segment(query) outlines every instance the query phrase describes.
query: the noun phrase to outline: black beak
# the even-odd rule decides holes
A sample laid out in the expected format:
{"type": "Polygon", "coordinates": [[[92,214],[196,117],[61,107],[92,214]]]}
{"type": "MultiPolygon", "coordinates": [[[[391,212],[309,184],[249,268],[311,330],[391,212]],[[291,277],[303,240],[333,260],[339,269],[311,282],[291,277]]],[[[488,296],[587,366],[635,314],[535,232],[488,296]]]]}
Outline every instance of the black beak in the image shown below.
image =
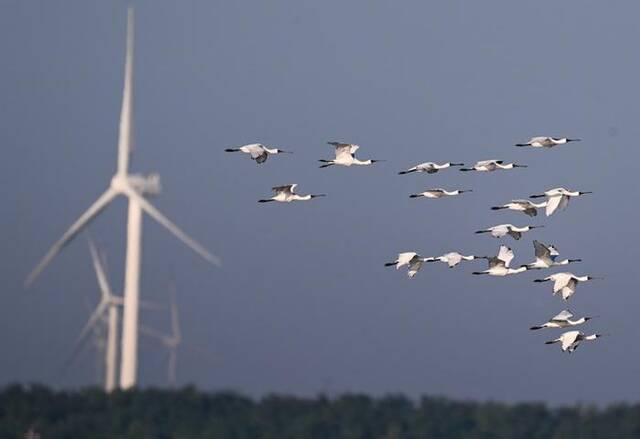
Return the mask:
{"type": "Polygon", "coordinates": [[[542,225],[538,225],[536,226],[530,226],[530,229],[540,228],[544,228],[546,226],[542,225]]]}
{"type": "Polygon", "coordinates": [[[312,193],[311,198],[324,197],[327,195],[325,194],[313,194],[312,193]]]}
{"type": "Polygon", "coordinates": [[[594,192],[590,191],[580,191],[579,193],[578,191],[579,195],[589,194],[591,194],[594,192]]]}
{"type": "Polygon", "coordinates": [[[567,142],[577,141],[581,141],[581,139],[567,139],[567,142]]]}
{"type": "Polygon", "coordinates": [[[571,263],[576,262],[582,262],[582,259],[569,259],[568,261],[571,263]]]}

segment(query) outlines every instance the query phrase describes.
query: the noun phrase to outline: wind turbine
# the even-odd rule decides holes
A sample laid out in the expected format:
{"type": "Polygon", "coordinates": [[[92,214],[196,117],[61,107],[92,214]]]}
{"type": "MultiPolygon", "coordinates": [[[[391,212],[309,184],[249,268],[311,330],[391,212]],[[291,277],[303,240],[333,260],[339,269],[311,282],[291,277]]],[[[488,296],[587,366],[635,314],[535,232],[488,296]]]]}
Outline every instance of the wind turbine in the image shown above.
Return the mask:
{"type": "Polygon", "coordinates": [[[146,175],[134,174],[129,173],[129,157],[133,140],[132,136],[133,126],[133,67],[134,45],[134,9],[129,6],[127,20],[127,35],[123,97],[119,128],[117,173],[112,177],[109,188],[82,214],[49,250],[44,257],[27,278],[25,285],[29,286],[58,253],[84,228],[118,195],[124,195],[128,200],[127,243],[125,273],[123,330],[122,341],[120,388],[127,389],[136,385],[137,377],[137,359],[140,273],[141,260],[142,216],[143,211],[166,228],[189,247],[212,264],[219,265],[221,260],[211,254],[202,246],[187,235],[152,205],[143,195],[157,195],[160,191],[159,174],[146,175]]]}
{"type": "Polygon", "coordinates": [[[203,355],[210,360],[211,356],[207,351],[197,346],[184,342],[181,332],[178,310],[175,298],[175,286],[172,282],[169,289],[171,302],[170,304],[171,320],[171,334],[165,334],[143,325],[140,326],[140,332],[145,335],[156,340],[167,348],[168,352],[168,363],[167,376],[170,387],[175,387],[176,383],[177,367],[177,357],[179,348],[187,348],[201,355],[203,355]]]}
{"type": "Polygon", "coordinates": [[[171,316],[171,335],[163,334],[155,330],[143,325],[140,326],[140,331],[144,334],[155,339],[164,345],[168,350],[168,365],[167,376],[170,387],[175,387],[176,383],[177,355],[178,348],[182,342],[182,338],[177,307],[175,300],[175,288],[172,284],[170,288],[171,304],[170,308],[171,316]]]}

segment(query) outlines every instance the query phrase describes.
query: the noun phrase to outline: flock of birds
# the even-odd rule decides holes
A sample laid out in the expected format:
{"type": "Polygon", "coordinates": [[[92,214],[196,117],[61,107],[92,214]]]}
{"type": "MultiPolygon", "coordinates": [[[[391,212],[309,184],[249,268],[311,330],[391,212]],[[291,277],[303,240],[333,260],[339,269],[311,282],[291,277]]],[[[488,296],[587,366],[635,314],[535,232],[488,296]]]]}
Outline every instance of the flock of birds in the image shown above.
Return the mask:
{"type": "MultiPolygon", "coordinates": [[[[411,279],[419,272],[424,263],[442,262],[453,268],[463,262],[481,259],[488,261],[487,270],[473,272],[474,275],[506,276],[521,273],[530,270],[539,270],[568,265],[582,260],[578,259],[560,259],[557,247],[533,240],[535,260],[516,268],[509,266],[515,255],[511,248],[505,245],[500,246],[496,256],[463,255],[457,252],[450,252],[440,256],[425,257],[414,251],[399,253],[394,261],[386,263],[385,266],[399,269],[406,266],[408,275],[411,279]]],[[[571,199],[592,193],[587,191],[572,191],[560,186],[529,197],[533,199],[547,198],[539,204],[527,199],[516,199],[502,205],[491,207],[492,210],[510,210],[521,212],[530,217],[538,216],[538,209],[545,209],[545,215],[549,216],[567,207],[571,199]]],[[[425,162],[399,172],[400,175],[415,173],[434,174],[449,168],[456,167],[465,172],[489,172],[527,167],[526,165],[514,163],[506,163],[502,160],[482,160],[469,167],[462,163],[441,163],[425,162]]],[[[536,282],[553,282],[553,295],[559,295],[564,302],[574,295],[577,285],[598,278],[591,276],[578,276],[569,272],[560,272],[533,281],[536,282]]],[[[323,164],[319,168],[334,166],[367,166],[382,161],[373,159],[361,160],[355,157],[355,153],[360,147],[354,144],[338,142],[327,142],[335,148],[335,158],[318,160],[323,164]]],[[[325,194],[314,194],[300,195],[295,193],[296,183],[273,187],[274,195],[269,198],[257,200],[262,203],[304,201],[325,196],[325,194]]],[[[581,342],[594,340],[605,335],[596,333],[588,335],[578,330],[572,330],[563,333],[557,338],[546,342],[546,344],[560,343],[562,351],[571,353],[577,349],[581,342]]],[[[269,156],[292,152],[255,143],[224,150],[228,152],[241,152],[249,155],[252,160],[259,164],[266,162],[269,156]]],[[[584,324],[594,317],[575,318],[570,310],[565,309],[544,323],[532,326],[531,330],[550,328],[562,329],[584,324]]],[[[502,224],[476,231],[477,234],[487,233],[496,238],[502,238],[508,235],[516,240],[521,239],[524,233],[543,226],[528,225],[520,227],[510,224],[502,224]]],[[[515,144],[517,147],[549,148],[581,140],[580,139],[545,137],[532,137],[528,142],[515,144]]],[[[441,188],[431,188],[420,193],[410,194],[411,198],[425,197],[435,199],[459,195],[472,191],[468,189],[448,190],[441,188]]]]}

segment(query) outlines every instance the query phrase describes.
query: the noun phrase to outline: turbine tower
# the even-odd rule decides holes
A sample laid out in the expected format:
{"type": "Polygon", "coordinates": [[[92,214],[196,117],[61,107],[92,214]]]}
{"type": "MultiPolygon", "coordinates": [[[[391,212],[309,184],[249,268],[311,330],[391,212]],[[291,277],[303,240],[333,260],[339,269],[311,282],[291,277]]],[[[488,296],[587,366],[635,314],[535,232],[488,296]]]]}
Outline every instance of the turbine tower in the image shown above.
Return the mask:
{"type": "Polygon", "coordinates": [[[118,195],[124,195],[128,200],[128,209],[123,321],[120,384],[120,388],[127,389],[136,386],[137,378],[138,322],[140,301],[139,296],[141,258],[142,216],[143,211],[166,228],[190,248],[212,264],[219,265],[221,260],[211,254],[202,246],[187,235],[152,205],[144,196],[158,194],[160,190],[160,180],[158,174],[147,175],[133,174],[129,173],[129,157],[133,140],[132,136],[133,126],[133,68],[134,46],[134,15],[133,8],[129,7],[128,11],[124,86],[119,128],[117,173],[112,177],[109,188],[82,214],[49,250],[44,257],[26,279],[27,288],[59,252],[82,230],[118,195]]]}

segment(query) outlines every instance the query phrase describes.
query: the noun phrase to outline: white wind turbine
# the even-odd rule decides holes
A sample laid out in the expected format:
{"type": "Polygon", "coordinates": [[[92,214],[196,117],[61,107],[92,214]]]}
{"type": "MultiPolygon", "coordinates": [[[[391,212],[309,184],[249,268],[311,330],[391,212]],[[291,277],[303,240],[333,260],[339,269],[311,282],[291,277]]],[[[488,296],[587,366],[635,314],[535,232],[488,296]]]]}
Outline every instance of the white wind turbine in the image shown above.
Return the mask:
{"type": "Polygon", "coordinates": [[[140,331],[145,335],[156,340],[166,347],[168,351],[168,361],[167,378],[170,386],[175,387],[177,380],[177,363],[178,349],[181,347],[187,347],[201,354],[208,354],[203,350],[195,346],[184,343],[181,332],[178,310],[175,298],[175,285],[170,285],[170,295],[171,301],[170,305],[171,319],[171,334],[162,333],[144,325],[140,325],[140,331]]]}
{"type": "Polygon", "coordinates": [[[26,286],[30,285],[40,273],[63,248],[119,194],[128,198],[127,241],[124,295],[124,310],[122,344],[120,387],[126,389],[136,386],[137,376],[137,358],[140,272],[141,261],[142,211],[147,213],[197,253],[214,265],[219,265],[219,259],[211,254],[202,246],[188,236],[144,198],[145,194],[156,194],[160,192],[159,176],[155,174],[146,176],[129,173],[129,156],[131,151],[133,124],[132,116],[133,108],[133,67],[134,45],[134,17],[133,8],[129,6],[127,21],[127,36],[123,98],[120,120],[118,144],[118,170],[111,180],[110,186],[71,226],[49,250],[41,261],[26,279],[26,286]]]}

